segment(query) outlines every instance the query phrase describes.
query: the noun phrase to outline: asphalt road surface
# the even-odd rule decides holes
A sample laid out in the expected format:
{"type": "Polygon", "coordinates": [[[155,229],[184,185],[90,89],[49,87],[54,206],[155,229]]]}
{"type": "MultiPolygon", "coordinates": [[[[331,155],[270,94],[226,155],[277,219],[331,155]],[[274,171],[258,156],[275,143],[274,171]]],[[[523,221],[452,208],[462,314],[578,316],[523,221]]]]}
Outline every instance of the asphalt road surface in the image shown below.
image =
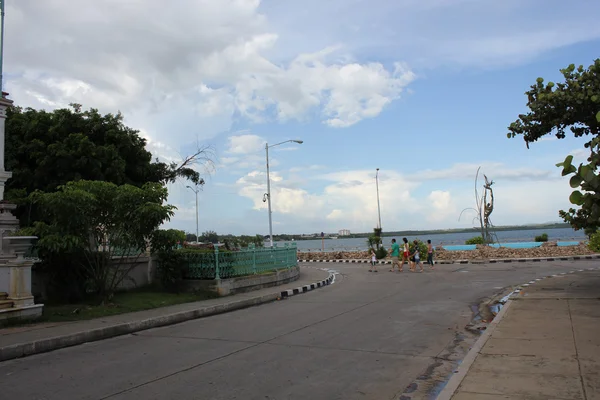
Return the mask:
{"type": "Polygon", "coordinates": [[[282,399],[398,399],[407,386],[430,366],[472,318],[471,306],[505,286],[521,283],[551,274],[596,266],[597,261],[551,262],[474,265],[437,265],[436,270],[423,273],[391,273],[382,265],[378,274],[367,272],[367,264],[304,264],[313,267],[327,267],[339,272],[333,285],[281,301],[239,311],[15,360],[0,363],[0,399],[39,400],[112,399],[116,400],[185,399],[282,399]]]}

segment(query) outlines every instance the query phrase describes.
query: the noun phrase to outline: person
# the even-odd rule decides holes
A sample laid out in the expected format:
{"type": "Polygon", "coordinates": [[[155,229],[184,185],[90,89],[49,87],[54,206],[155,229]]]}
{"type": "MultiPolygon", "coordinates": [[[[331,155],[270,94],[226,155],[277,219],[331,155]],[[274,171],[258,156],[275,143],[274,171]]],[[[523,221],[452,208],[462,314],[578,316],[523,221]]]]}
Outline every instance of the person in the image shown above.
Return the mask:
{"type": "Polygon", "coordinates": [[[414,243],[414,251],[412,255],[411,256],[413,259],[413,265],[411,269],[413,272],[416,271],[417,264],[420,268],[420,272],[424,272],[423,264],[421,263],[420,258],[419,244],[418,240],[414,240],[413,245],[414,243]]]}
{"type": "Polygon", "coordinates": [[[433,254],[433,247],[431,241],[432,240],[427,240],[428,255],[427,256],[427,264],[429,264],[431,269],[434,269],[433,254]]]}
{"type": "Polygon", "coordinates": [[[370,249],[371,255],[371,269],[369,269],[369,272],[378,272],[377,267],[377,260],[375,252],[373,249],[370,249]]]}
{"type": "Polygon", "coordinates": [[[393,237],[390,251],[392,260],[392,267],[390,271],[391,272],[393,272],[396,265],[398,265],[398,268],[399,272],[402,272],[402,267],[399,262],[400,248],[398,244],[396,243],[396,239],[394,238],[393,237]]]}
{"type": "Polygon", "coordinates": [[[403,249],[402,260],[400,266],[400,272],[402,272],[403,267],[405,260],[409,267],[410,269],[409,249],[408,239],[405,236],[403,239],[403,249]]]}

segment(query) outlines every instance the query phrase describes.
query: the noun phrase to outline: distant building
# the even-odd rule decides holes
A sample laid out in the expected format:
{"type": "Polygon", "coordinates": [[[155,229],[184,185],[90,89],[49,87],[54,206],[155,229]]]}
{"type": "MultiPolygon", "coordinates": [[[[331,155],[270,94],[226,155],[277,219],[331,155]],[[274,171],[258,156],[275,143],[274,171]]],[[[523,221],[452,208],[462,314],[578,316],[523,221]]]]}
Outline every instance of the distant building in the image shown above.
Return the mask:
{"type": "Polygon", "coordinates": [[[350,236],[350,230],[344,229],[340,230],[338,232],[339,237],[340,236],[350,236]]]}

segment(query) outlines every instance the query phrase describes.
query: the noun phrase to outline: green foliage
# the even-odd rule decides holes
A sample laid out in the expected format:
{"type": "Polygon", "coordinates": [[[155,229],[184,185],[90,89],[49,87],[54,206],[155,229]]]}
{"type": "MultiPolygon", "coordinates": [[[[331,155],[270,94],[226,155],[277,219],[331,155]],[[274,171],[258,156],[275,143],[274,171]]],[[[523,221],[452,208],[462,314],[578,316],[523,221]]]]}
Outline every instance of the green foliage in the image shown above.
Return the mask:
{"type": "Polygon", "coordinates": [[[547,242],[548,240],[548,235],[545,233],[544,233],[541,235],[535,236],[535,242],[547,242]]]}
{"type": "Polygon", "coordinates": [[[484,240],[482,236],[475,236],[465,241],[466,246],[467,245],[471,245],[484,244],[484,240]]]}
{"type": "MultiPolygon", "coordinates": [[[[419,251],[421,260],[425,260],[427,257],[428,247],[427,249],[427,244],[419,240],[417,240],[417,244],[419,251]]],[[[413,254],[415,250],[415,246],[414,242],[409,242],[409,250],[410,254],[413,254]]]]}
{"type": "MultiPolygon", "coordinates": [[[[383,247],[382,242],[382,229],[380,228],[374,228],[373,231],[374,233],[368,237],[367,242],[370,247],[374,250],[378,250],[383,247]]],[[[386,256],[387,254],[387,249],[386,251],[386,256]]],[[[385,258],[385,255],[384,257],[381,258],[385,258]]],[[[377,252],[376,255],[377,257],[377,252]]]]}
{"type": "Polygon", "coordinates": [[[590,239],[588,245],[589,249],[595,252],[600,252],[600,232],[597,232],[590,235],[590,239]]]}
{"type": "Polygon", "coordinates": [[[158,265],[157,270],[157,275],[163,288],[172,292],[180,292],[182,287],[183,280],[185,276],[186,266],[184,260],[183,253],[179,250],[162,250],[157,253],[156,252],[158,265]]]}
{"type": "Polygon", "coordinates": [[[185,233],[180,230],[173,229],[163,230],[159,229],[154,231],[151,238],[151,248],[153,252],[167,251],[176,249],[178,244],[182,244],[185,240],[185,233]]]}
{"type": "Polygon", "coordinates": [[[37,246],[43,253],[56,255],[73,254],[83,255],[83,265],[88,281],[87,289],[104,299],[110,298],[121,282],[126,278],[132,267],[124,267],[124,254],[138,255],[145,251],[149,240],[164,244],[163,238],[168,234],[156,234],[157,227],[172,217],[175,207],[163,204],[167,197],[167,190],[163,185],[156,183],[147,183],[140,188],[130,185],[118,186],[108,182],[79,180],[59,187],[58,191],[50,193],[35,192],[30,195],[31,201],[38,205],[46,217],[46,222],[37,221],[30,232],[40,237],[37,246]]]}
{"type": "Polygon", "coordinates": [[[570,185],[574,189],[569,198],[570,202],[579,208],[559,211],[559,215],[576,230],[583,229],[589,234],[596,231],[600,226],[600,178],[597,173],[600,157],[600,59],[596,59],[587,69],[582,66],[576,67],[572,64],[561,71],[564,77],[564,82],[555,84],[551,82],[544,84],[543,78],[539,78],[527,93],[530,111],[511,124],[507,136],[511,138],[522,134],[527,146],[546,135],[554,133],[558,139],[566,138],[566,129],[570,130],[574,137],[587,137],[584,147],[590,151],[587,163],[577,166],[572,165],[573,158],[570,154],[557,166],[562,168],[562,176],[573,175],[570,179],[570,185]]]}
{"type": "Polygon", "coordinates": [[[237,249],[246,248],[253,244],[256,248],[260,248],[264,247],[264,240],[263,236],[257,234],[256,236],[242,235],[237,237],[232,235],[228,235],[221,237],[225,245],[226,249],[230,250],[237,249]]]}
{"type": "Polygon", "coordinates": [[[214,231],[206,231],[201,234],[200,238],[200,242],[206,242],[215,244],[219,243],[219,238],[218,234],[214,231]]]}
{"type": "Polygon", "coordinates": [[[180,164],[174,163],[167,164],[152,160],[152,154],[145,148],[146,142],[137,131],[123,124],[123,116],[110,114],[102,115],[95,109],[82,112],[80,104],[68,109],[58,109],[51,112],[40,111],[29,108],[11,107],[7,110],[6,131],[6,168],[14,174],[7,184],[5,198],[20,206],[16,213],[23,225],[30,226],[36,221],[43,220],[44,215],[29,201],[28,194],[38,190],[45,192],[55,192],[58,187],[71,181],[84,180],[106,181],[119,185],[127,184],[140,187],[149,182],[166,184],[181,178],[189,179],[196,183],[202,183],[199,173],[192,168],[195,163],[202,162],[206,166],[212,165],[210,148],[199,149],[195,155],[185,158],[180,164]]]}
{"type": "Polygon", "coordinates": [[[384,246],[382,246],[375,250],[375,252],[376,258],[379,260],[386,258],[388,253],[384,246]]]}

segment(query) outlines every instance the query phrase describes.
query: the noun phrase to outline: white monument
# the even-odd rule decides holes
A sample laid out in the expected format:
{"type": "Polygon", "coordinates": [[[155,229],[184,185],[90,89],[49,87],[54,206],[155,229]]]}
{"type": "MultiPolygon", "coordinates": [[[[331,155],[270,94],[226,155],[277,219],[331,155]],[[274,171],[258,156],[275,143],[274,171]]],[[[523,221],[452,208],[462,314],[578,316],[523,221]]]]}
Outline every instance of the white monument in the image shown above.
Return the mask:
{"type": "Polygon", "coordinates": [[[4,190],[7,180],[12,177],[12,173],[5,170],[5,125],[7,108],[12,105],[12,101],[5,97],[9,94],[2,91],[2,74],[4,31],[4,0],[0,0],[0,20],[1,24],[0,31],[0,119],[0,326],[5,320],[38,318],[42,314],[43,304],[35,304],[31,289],[31,268],[36,260],[23,256],[31,246],[36,237],[20,236],[11,236],[11,234],[19,229],[19,220],[11,213],[16,209],[16,205],[4,202],[4,190]]]}

